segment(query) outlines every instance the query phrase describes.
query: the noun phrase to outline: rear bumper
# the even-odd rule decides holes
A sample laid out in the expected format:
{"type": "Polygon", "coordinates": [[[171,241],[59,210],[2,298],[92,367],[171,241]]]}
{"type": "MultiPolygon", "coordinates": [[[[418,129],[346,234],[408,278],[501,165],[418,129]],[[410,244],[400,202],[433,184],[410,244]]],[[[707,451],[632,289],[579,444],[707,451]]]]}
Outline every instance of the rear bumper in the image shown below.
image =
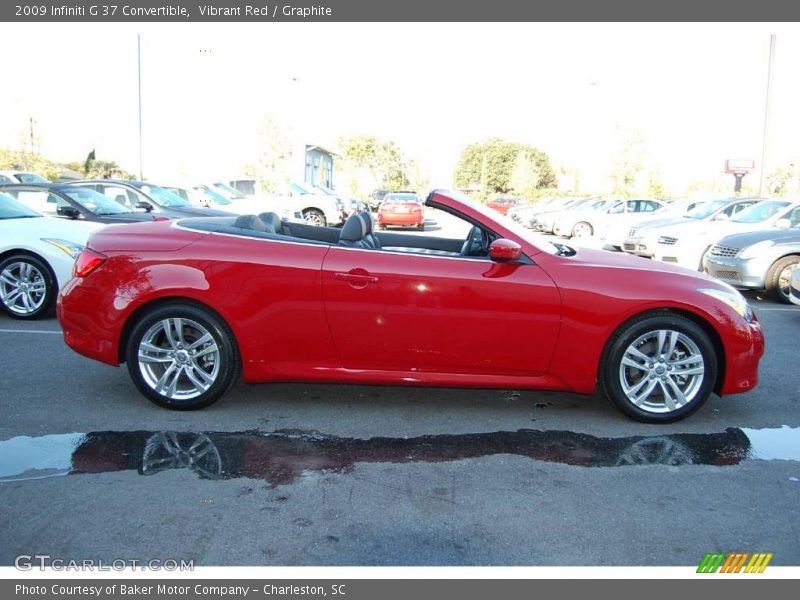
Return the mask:
{"type": "Polygon", "coordinates": [[[378,222],[380,225],[397,226],[409,226],[418,225],[424,223],[424,213],[390,214],[378,214],[378,222]]]}
{"type": "Polygon", "coordinates": [[[100,294],[89,286],[82,285],[86,280],[72,278],[62,289],[57,302],[57,316],[63,331],[65,343],[74,351],[90,358],[115,366],[119,365],[118,340],[118,322],[113,316],[120,314],[113,307],[103,305],[104,299],[110,296],[106,294],[100,294]]]}

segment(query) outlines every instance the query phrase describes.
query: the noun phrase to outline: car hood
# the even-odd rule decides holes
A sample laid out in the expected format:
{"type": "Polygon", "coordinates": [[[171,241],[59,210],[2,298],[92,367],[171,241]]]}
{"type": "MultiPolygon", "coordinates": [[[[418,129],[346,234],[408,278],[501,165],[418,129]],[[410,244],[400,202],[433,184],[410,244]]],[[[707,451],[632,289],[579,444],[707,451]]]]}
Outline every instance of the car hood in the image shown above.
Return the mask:
{"type": "Polygon", "coordinates": [[[716,221],[712,222],[704,221],[699,221],[694,223],[682,223],[666,227],[660,228],[659,234],[673,236],[679,239],[694,237],[714,237],[718,239],[735,233],[755,230],[763,228],[763,223],[740,223],[728,221],[716,221]]]}
{"type": "Polygon", "coordinates": [[[105,223],[109,224],[118,223],[136,222],[151,221],[160,215],[149,213],[131,212],[133,213],[123,213],[107,215],[94,215],[91,218],[101,223],[105,223]]]}
{"type": "Polygon", "coordinates": [[[637,231],[651,230],[652,229],[669,227],[675,225],[689,225],[700,222],[702,221],[697,221],[684,217],[674,217],[668,218],[661,218],[647,221],[636,226],[637,231]]]}
{"type": "Polygon", "coordinates": [[[780,244],[791,244],[800,243],[800,229],[795,228],[791,229],[762,229],[755,231],[746,232],[733,234],[725,237],[718,242],[719,245],[741,249],[759,242],[768,240],[772,240],[780,244]]]}
{"type": "Polygon", "coordinates": [[[576,255],[567,259],[588,268],[608,268],[665,273],[664,272],[695,278],[705,281],[717,281],[708,275],[669,263],[663,263],[625,253],[583,248],[577,250],[576,255]]]}
{"type": "MultiPolygon", "coordinates": [[[[104,226],[102,223],[72,220],[53,217],[36,217],[34,218],[12,219],[0,219],[0,228],[12,232],[17,237],[57,238],[84,245],[90,234],[104,226]]],[[[2,237],[6,238],[5,233],[2,237]]]]}

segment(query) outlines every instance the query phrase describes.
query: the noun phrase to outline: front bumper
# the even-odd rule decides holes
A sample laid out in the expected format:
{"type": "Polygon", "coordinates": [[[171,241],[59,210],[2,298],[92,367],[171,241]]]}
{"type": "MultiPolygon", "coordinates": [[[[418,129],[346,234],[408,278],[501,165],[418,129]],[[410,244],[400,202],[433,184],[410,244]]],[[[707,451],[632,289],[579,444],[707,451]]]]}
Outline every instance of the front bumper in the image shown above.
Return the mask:
{"type": "Polygon", "coordinates": [[[736,257],[725,257],[706,254],[703,261],[704,269],[710,275],[735,287],[749,289],[764,289],[766,271],[769,265],[762,265],[758,259],[743,259],[736,257]]]}

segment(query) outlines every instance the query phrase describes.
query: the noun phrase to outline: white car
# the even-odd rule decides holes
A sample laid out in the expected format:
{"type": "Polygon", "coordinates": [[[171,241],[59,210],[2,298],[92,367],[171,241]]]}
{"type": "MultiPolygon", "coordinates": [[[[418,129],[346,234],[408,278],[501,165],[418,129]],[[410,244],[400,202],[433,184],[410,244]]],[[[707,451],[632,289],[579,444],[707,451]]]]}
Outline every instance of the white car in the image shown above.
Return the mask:
{"type": "Polygon", "coordinates": [[[0,184],[37,183],[48,183],[48,180],[37,174],[29,172],[17,170],[0,170],[0,184]]]}
{"type": "Polygon", "coordinates": [[[343,224],[348,215],[343,200],[338,197],[326,194],[309,184],[295,181],[286,186],[277,194],[270,198],[281,206],[301,213],[306,223],[317,226],[337,226],[343,224]]]}
{"type": "Polygon", "coordinates": [[[665,202],[663,207],[653,213],[627,213],[615,219],[606,221],[603,237],[606,244],[615,248],[624,249],[625,242],[630,232],[634,227],[659,220],[664,224],[668,220],[678,219],[705,202],[701,200],[674,200],[676,201],[665,202]]]}
{"type": "Polygon", "coordinates": [[[701,270],[703,257],[708,249],[722,238],[728,235],[773,227],[788,228],[800,222],[800,201],[775,199],[762,201],[751,205],[729,219],[684,223],[658,228],[658,237],[653,258],[666,262],[674,263],[693,270],[701,270]]]}
{"type": "Polygon", "coordinates": [[[647,258],[653,258],[657,245],[657,241],[661,234],[661,228],[669,226],[719,220],[725,220],[761,200],[756,198],[736,199],[727,198],[704,201],[681,216],[670,216],[665,214],[664,217],[639,223],[629,228],[622,246],[622,251],[647,258]]]}
{"type": "Polygon", "coordinates": [[[43,216],[4,194],[0,194],[0,309],[13,318],[22,319],[32,319],[45,316],[53,311],[59,288],[71,278],[75,258],[85,245],[90,234],[105,225],[99,223],[64,219],[43,216]]]}
{"type": "Polygon", "coordinates": [[[665,204],[661,201],[648,199],[631,199],[601,203],[596,202],[583,209],[576,211],[570,211],[560,218],[554,225],[554,233],[565,236],[574,237],[584,237],[593,236],[604,241],[608,245],[622,247],[623,239],[609,239],[608,230],[615,221],[626,223],[628,228],[631,224],[652,218],[664,209],[665,204]]]}

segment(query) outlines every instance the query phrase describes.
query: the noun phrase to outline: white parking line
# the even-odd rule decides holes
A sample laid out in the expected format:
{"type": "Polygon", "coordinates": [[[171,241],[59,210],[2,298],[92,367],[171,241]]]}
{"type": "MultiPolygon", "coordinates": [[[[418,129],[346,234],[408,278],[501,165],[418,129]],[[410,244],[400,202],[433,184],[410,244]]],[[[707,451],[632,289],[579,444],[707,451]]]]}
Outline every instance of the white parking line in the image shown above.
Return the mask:
{"type": "Polygon", "coordinates": [[[50,334],[61,335],[62,333],[61,331],[43,330],[37,330],[15,329],[0,329],[0,333],[19,333],[42,334],[50,334]]]}
{"type": "Polygon", "coordinates": [[[797,307],[777,308],[766,308],[754,307],[756,311],[760,312],[771,311],[795,311],[800,310],[800,309],[796,308],[797,307]]]}

